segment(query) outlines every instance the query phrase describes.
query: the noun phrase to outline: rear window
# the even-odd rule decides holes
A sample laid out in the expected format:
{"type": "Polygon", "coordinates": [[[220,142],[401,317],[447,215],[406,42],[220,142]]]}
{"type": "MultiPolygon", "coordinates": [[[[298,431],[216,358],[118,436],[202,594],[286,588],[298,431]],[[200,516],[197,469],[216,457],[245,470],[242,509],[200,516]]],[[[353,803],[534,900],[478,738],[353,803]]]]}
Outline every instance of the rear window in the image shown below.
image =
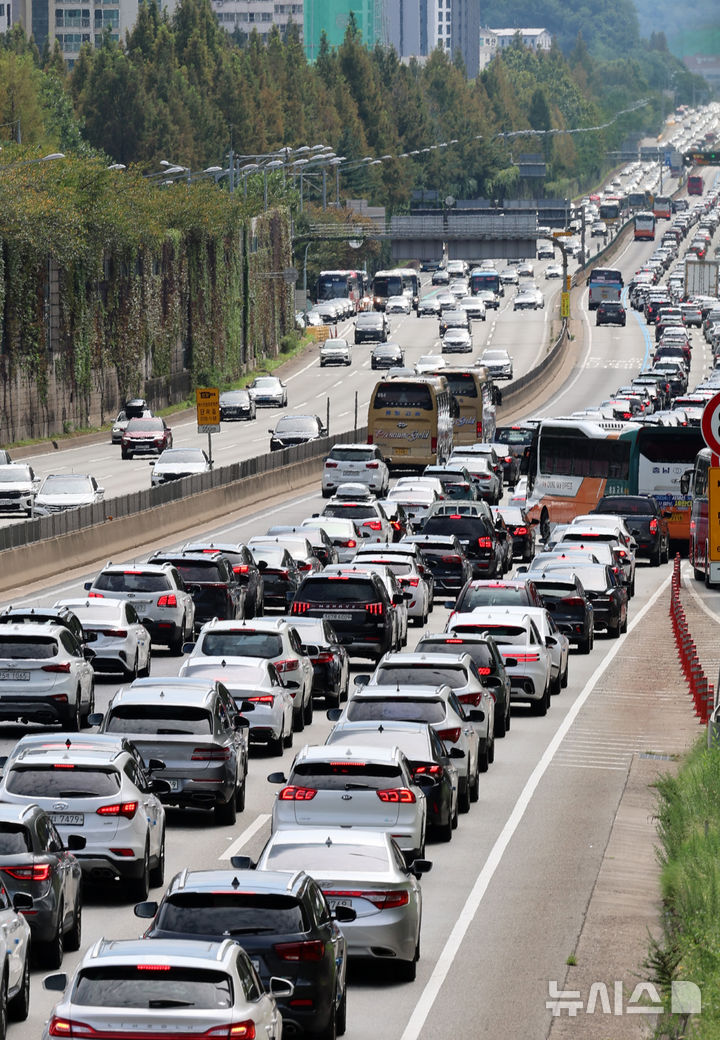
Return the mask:
{"type": "Polygon", "coordinates": [[[294,767],[288,783],[324,790],[344,790],[356,784],[360,790],[364,787],[374,790],[402,782],[402,773],[398,765],[390,763],[368,763],[356,761],[326,762],[300,763],[294,767]]]}
{"type": "Polygon", "coordinates": [[[501,426],[496,429],[494,440],[501,443],[516,446],[526,446],[531,444],[535,433],[534,429],[525,429],[505,426],[501,426]]]}
{"type": "Polygon", "coordinates": [[[303,932],[309,928],[297,898],[282,895],[239,892],[188,892],[177,893],[163,901],[155,924],[161,930],[192,935],[216,935],[223,938],[230,936],[268,933],[283,934],[303,932]]]}
{"type": "Polygon", "coordinates": [[[372,448],[364,449],[351,449],[338,447],[334,447],[329,454],[329,458],[336,461],[349,462],[359,462],[370,461],[374,459],[375,455],[372,448]]]}
{"type": "Polygon", "coordinates": [[[22,826],[6,823],[0,824],[0,856],[7,855],[21,854],[33,851],[30,836],[26,828],[22,826]]]}
{"type": "Polygon", "coordinates": [[[455,655],[459,653],[467,653],[472,659],[481,675],[490,674],[494,669],[494,660],[490,649],[486,643],[474,642],[464,643],[460,640],[446,642],[442,640],[435,641],[431,640],[422,640],[417,647],[418,652],[425,651],[435,653],[443,653],[455,655]]]}
{"type": "Polygon", "coordinates": [[[221,971],[171,966],[163,962],[153,969],[145,965],[115,965],[82,969],[77,977],[71,998],[73,1003],[91,1007],[136,1008],[140,1009],[185,1008],[195,1010],[228,1010],[233,1007],[234,999],[231,977],[221,971]]]}
{"type": "Polygon", "coordinates": [[[107,719],[105,732],[122,733],[169,735],[204,734],[212,734],[212,721],[210,713],[200,708],[177,706],[164,707],[160,706],[135,704],[126,706],[120,705],[113,709],[107,719]]]}
{"type": "Polygon", "coordinates": [[[377,514],[374,508],[367,506],[347,504],[348,505],[339,504],[329,504],[324,508],[323,515],[333,518],[360,519],[366,519],[377,518],[377,514]]]}
{"type": "Polygon", "coordinates": [[[117,793],[120,788],[120,777],[117,771],[74,766],[66,767],[30,767],[16,766],[10,770],[6,782],[6,790],[14,794],[48,798],[57,797],[64,799],[90,797],[103,797],[117,793]]]}
{"type": "Polygon", "coordinates": [[[375,602],[378,598],[375,588],[372,583],[351,578],[338,576],[316,580],[305,581],[298,592],[298,598],[306,602],[315,603],[360,603],[375,602]]]}
{"type": "Polygon", "coordinates": [[[529,605],[530,602],[527,589],[523,587],[491,587],[486,586],[477,588],[469,587],[462,596],[457,605],[456,610],[461,611],[469,611],[482,606],[520,606],[529,605]]]}
{"type": "Polygon", "coordinates": [[[19,660],[28,659],[37,660],[50,659],[56,657],[58,650],[56,639],[49,638],[22,636],[9,636],[1,635],[0,640],[0,659],[19,660]]]}
{"type": "Polygon", "coordinates": [[[379,685],[418,685],[435,686],[446,684],[455,689],[467,684],[467,677],[464,669],[451,667],[441,668],[430,664],[424,665],[419,664],[410,666],[395,665],[388,665],[377,669],[375,675],[375,682],[379,685]]]}
{"type": "Polygon", "coordinates": [[[382,700],[375,698],[364,698],[355,696],[349,701],[347,709],[347,719],[354,722],[361,721],[413,721],[433,724],[442,722],[445,718],[445,705],[439,698],[435,700],[405,697],[382,700]]]}
{"type": "Polygon", "coordinates": [[[542,582],[538,584],[538,591],[543,598],[552,599],[562,599],[579,592],[574,583],[562,582],[542,582]]]}
{"type": "Polygon", "coordinates": [[[573,568],[576,575],[586,590],[595,591],[603,591],[607,588],[608,582],[604,567],[580,567],[573,568]]]}
{"type": "Polygon", "coordinates": [[[526,638],[526,632],[524,628],[520,626],[506,625],[491,623],[484,623],[478,622],[475,626],[465,625],[453,626],[453,632],[458,634],[467,633],[476,633],[480,631],[485,631],[490,633],[498,642],[511,641],[525,642],[526,638]]]}
{"type": "Polygon", "coordinates": [[[468,373],[454,373],[448,369],[442,371],[449,384],[450,392],[455,396],[477,399],[478,395],[476,382],[474,376],[468,373]]]}
{"type": "Polygon", "coordinates": [[[365,844],[350,845],[326,843],[316,846],[305,844],[286,843],[273,846],[268,854],[266,865],[268,869],[294,871],[301,869],[311,873],[315,871],[333,871],[346,872],[379,873],[388,871],[388,854],[384,847],[369,846],[365,844]]]}
{"type": "Polygon", "coordinates": [[[214,564],[205,565],[198,562],[184,562],[178,561],[176,565],[177,569],[185,582],[214,583],[218,584],[225,583],[226,579],[217,566],[214,564]]]}
{"type": "Polygon", "coordinates": [[[409,574],[412,569],[410,564],[405,562],[400,562],[392,560],[367,556],[362,552],[356,559],[359,565],[369,564],[385,566],[394,576],[400,576],[409,574]]]}
{"type": "Polygon", "coordinates": [[[432,515],[425,522],[422,529],[423,533],[454,534],[460,537],[481,537],[490,535],[482,518],[468,516],[456,517],[452,515],[432,515]]]}
{"type": "Polygon", "coordinates": [[[171,587],[169,579],[166,575],[133,570],[129,571],[103,572],[95,580],[93,588],[104,591],[121,592],[143,592],[152,593],[166,591],[171,587]]]}
{"type": "Polygon", "coordinates": [[[282,638],[278,634],[239,629],[239,630],[206,633],[202,639],[199,650],[202,655],[216,657],[231,657],[276,658],[282,651],[282,638]]]}
{"type": "Polygon", "coordinates": [[[632,515],[654,515],[658,511],[654,500],[627,496],[601,498],[594,511],[603,514],[632,515]]]}
{"type": "Polygon", "coordinates": [[[433,400],[430,388],[419,383],[407,383],[397,380],[394,380],[377,385],[373,405],[374,409],[385,408],[416,408],[421,410],[432,411],[433,407],[433,400]]]}

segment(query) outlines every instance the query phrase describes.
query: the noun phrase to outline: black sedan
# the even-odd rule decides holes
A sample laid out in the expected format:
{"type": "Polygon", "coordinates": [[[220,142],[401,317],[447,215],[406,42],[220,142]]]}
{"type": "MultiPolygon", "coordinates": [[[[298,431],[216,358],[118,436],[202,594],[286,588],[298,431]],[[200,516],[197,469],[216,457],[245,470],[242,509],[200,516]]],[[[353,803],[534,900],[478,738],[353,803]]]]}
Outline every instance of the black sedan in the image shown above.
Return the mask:
{"type": "Polygon", "coordinates": [[[545,607],[553,618],[559,630],[584,654],[589,653],[594,646],[594,610],[579,579],[573,573],[547,574],[533,574],[529,571],[526,576],[532,581],[545,607]]]}
{"type": "Polygon", "coordinates": [[[33,910],[27,914],[34,952],[40,956],[45,967],[56,968],[62,963],[64,950],[75,951],[81,946],[81,865],[67,848],[84,848],[85,840],[80,836],[71,835],[66,846],[47,812],[35,805],[3,804],[0,808],[0,879],[11,898],[20,892],[33,898],[33,910]]]}
{"type": "Polygon", "coordinates": [[[422,534],[406,537],[403,541],[420,545],[425,560],[433,576],[435,594],[446,592],[459,592],[472,577],[472,564],[468,559],[456,535],[442,535],[422,534]]]}
{"type": "Polygon", "coordinates": [[[323,697],[327,708],[339,706],[348,697],[349,675],[349,661],[347,650],[338,641],[335,631],[329,622],[321,618],[304,618],[293,615],[286,619],[296,628],[304,646],[312,649],[308,650],[313,667],[313,675],[312,694],[314,698],[323,697]]]}
{"type": "Polygon", "coordinates": [[[270,451],[280,450],[300,444],[311,442],[327,435],[327,431],[322,421],[318,416],[308,415],[289,415],[281,417],[274,430],[267,431],[271,434],[270,451]]]}
{"type": "Polygon", "coordinates": [[[304,576],[289,551],[281,546],[260,545],[252,550],[253,556],[263,578],[265,607],[281,608],[283,612],[287,611],[304,576]]]}
{"type": "Polygon", "coordinates": [[[245,588],[246,595],[245,602],[245,618],[260,617],[263,613],[264,599],[263,579],[250,551],[243,543],[199,542],[185,543],[182,548],[183,552],[210,554],[219,551],[229,560],[237,580],[241,586],[245,588]]]}
{"type": "MultiPolygon", "coordinates": [[[[627,630],[628,590],[618,580],[611,567],[604,564],[584,564],[571,567],[579,580],[593,608],[594,631],[605,630],[612,638],[617,638],[627,630]]],[[[545,571],[547,576],[564,573],[553,568],[545,571]]]]}
{"type": "Polygon", "coordinates": [[[535,554],[535,547],[536,543],[535,528],[522,507],[499,507],[493,507],[493,512],[502,519],[509,533],[512,543],[512,556],[525,562],[531,561],[535,554]]]}
{"type": "Polygon", "coordinates": [[[474,577],[493,577],[502,575],[505,552],[504,541],[504,532],[498,532],[483,517],[457,513],[458,514],[431,515],[425,521],[421,530],[423,534],[455,535],[463,548],[464,552],[471,564],[474,577]]]}
{"type": "Polygon", "coordinates": [[[375,370],[380,369],[389,369],[395,367],[401,367],[404,365],[405,357],[403,349],[397,344],[393,343],[388,343],[379,345],[372,350],[371,357],[371,369],[375,370]]]}
{"type": "MultiPolygon", "coordinates": [[[[153,920],[143,936],[147,939],[220,941],[232,935],[251,959],[264,985],[269,989],[272,976],[290,979],[294,987],[292,998],[277,998],[285,1029],[293,1035],[333,1036],[345,1033],[346,1009],[346,942],[337,922],[354,920],[356,911],[340,906],[332,913],[315,881],[302,871],[286,872],[235,869],[191,872],[176,874],[158,907],[156,901],[136,904],[135,916],[153,920]]],[[[250,863],[243,856],[238,861],[250,863]]]]}
{"type": "Polygon", "coordinates": [[[220,417],[221,421],[234,420],[253,420],[256,416],[256,402],[247,390],[234,390],[221,393],[219,399],[220,417]]]}

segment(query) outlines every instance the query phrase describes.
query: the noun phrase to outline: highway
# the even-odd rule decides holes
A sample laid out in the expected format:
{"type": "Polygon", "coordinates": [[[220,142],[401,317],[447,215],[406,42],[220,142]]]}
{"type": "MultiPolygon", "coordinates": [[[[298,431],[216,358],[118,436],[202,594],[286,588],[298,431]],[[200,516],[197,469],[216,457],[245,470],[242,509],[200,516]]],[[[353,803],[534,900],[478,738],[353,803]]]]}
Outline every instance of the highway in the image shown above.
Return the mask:
{"type": "MultiPolygon", "coordinates": [[[[549,1027],[548,980],[563,979],[565,960],[574,949],[634,751],[667,746],[661,715],[645,726],[630,730],[618,699],[605,696],[604,683],[635,633],[650,633],[670,569],[638,566],[637,594],[630,605],[630,634],[617,641],[599,638],[590,656],[571,655],[569,687],[556,697],[546,718],[531,717],[523,707],[514,708],[511,733],[496,745],[496,761],[481,779],[480,801],[461,822],[450,845],[427,845],[434,869],[423,881],[424,913],[418,978],[412,985],[391,982],[382,968],[353,968],[348,1004],[348,1040],[367,1040],[369,1025],[385,1040],[409,1040],[434,1035],[501,1040],[546,1036],[549,1027]]],[[[265,777],[280,764],[258,752],[251,758],[246,808],[234,828],[221,827],[201,813],[168,811],[166,883],[179,869],[227,865],[232,853],[258,854],[267,835],[275,790],[265,777]]],[[[564,414],[604,399],[642,367],[650,343],[643,319],[629,310],[627,328],[597,327],[585,310],[573,373],[542,410],[544,414],[564,414]]],[[[320,369],[314,352],[289,375],[290,410],[323,412],[325,399],[331,394],[333,429],[347,427],[357,389],[361,421],[376,374],[369,371],[368,346],[355,347],[352,370],[320,369]]],[[[494,346],[507,346],[514,355],[517,375],[533,366],[544,346],[551,310],[512,314],[510,293],[496,319],[474,325],[476,355],[492,333],[494,346]]],[[[148,483],[146,460],[120,463],[118,447],[97,445],[54,453],[46,466],[89,469],[111,493],[148,483]]],[[[203,529],[228,541],[245,541],[277,521],[295,522],[323,508],[317,483],[276,504],[228,517],[219,527],[203,529]]],[[[101,936],[130,938],[143,932],[122,891],[109,884],[86,892],[82,949],[101,936]]],[[[218,463],[262,451],[268,443],[266,429],[280,412],[261,412],[254,424],[225,427],[216,441],[218,463]]],[[[393,318],[393,338],[405,346],[409,362],[437,343],[435,319],[393,318]]],[[[35,589],[15,589],[5,602],[48,602],[79,593],[94,569],[35,589]]],[[[33,972],[31,1016],[26,1024],[10,1026],[10,1038],[37,1037],[55,1000],[41,988],[41,972],[33,972]]],[[[618,260],[628,278],[653,247],[630,241],[618,260]]],[[[330,727],[321,708],[295,744],[322,742],[330,727]]],[[[708,368],[703,339],[696,332],[691,387],[708,368]]],[[[153,658],[152,675],[177,675],[178,661],[158,650],[153,658]]],[[[97,678],[97,710],[103,711],[119,684],[115,680],[97,678]]],[[[0,754],[7,754],[26,727],[4,726],[0,738],[0,754]]],[[[192,422],[176,427],[176,444],[201,444],[192,422]]],[[[426,630],[441,631],[448,612],[438,605],[426,630]]],[[[160,546],[148,544],[132,551],[137,558],[160,546]]],[[[81,955],[66,954],[65,968],[70,971],[81,955]]],[[[35,455],[32,465],[45,473],[46,458],[35,455]]],[[[287,770],[294,752],[285,751],[281,766],[287,770]]],[[[353,672],[368,671],[366,663],[355,662],[353,672]]]]}

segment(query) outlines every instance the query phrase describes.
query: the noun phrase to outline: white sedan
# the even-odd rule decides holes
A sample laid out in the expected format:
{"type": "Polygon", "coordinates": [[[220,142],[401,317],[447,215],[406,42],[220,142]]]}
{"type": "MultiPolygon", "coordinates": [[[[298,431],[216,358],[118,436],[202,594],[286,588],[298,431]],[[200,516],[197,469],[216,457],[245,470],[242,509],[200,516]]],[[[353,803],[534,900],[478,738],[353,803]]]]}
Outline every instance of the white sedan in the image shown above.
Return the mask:
{"type": "Polygon", "coordinates": [[[134,606],[127,600],[86,599],[66,599],[56,602],[55,607],[65,607],[73,612],[82,624],[86,643],[93,652],[92,666],[96,672],[121,672],[130,680],[149,675],[151,658],[151,637],[146,627],[140,622],[134,606]]]}
{"type": "Polygon", "coordinates": [[[447,367],[447,363],[441,355],[422,355],[414,365],[416,374],[420,375],[438,370],[447,367]]]}
{"type": "Polygon", "coordinates": [[[412,301],[410,297],[403,295],[398,296],[392,296],[388,298],[385,310],[386,314],[395,313],[399,313],[410,314],[412,309],[412,301]]]}
{"type": "Polygon", "coordinates": [[[206,473],[210,471],[211,467],[207,454],[202,449],[188,448],[168,448],[163,451],[152,465],[151,480],[152,487],[188,476],[206,473]]]}
{"type": "Polygon", "coordinates": [[[442,340],[442,353],[472,353],[473,348],[471,336],[466,329],[453,327],[448,329],[442,340]]]}
{"type": "Polygon", "coordinates": [[[563,276],[563,268],[561,263],[550,263],[547,268],[545,274],[545,279],[562,278],[563,276]]]}

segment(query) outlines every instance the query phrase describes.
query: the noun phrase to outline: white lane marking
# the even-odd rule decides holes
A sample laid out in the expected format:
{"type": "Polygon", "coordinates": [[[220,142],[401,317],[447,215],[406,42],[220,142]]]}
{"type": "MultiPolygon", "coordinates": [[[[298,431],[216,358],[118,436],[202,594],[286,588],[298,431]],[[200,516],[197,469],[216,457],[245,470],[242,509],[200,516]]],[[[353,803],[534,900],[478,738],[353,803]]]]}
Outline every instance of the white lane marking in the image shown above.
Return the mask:
{"type": "Polygon", "coordinates": [[[341,418],[345,416],[350,414],[350,410],[339,413],[338,419],[339,418],[341,418]]]}
{"type": "Polygon", "coordinates": [[[228,861],[260,830],[271,819],[270,814],[260,814],[218,858],[222,861],[228,861]]]}
{"type": "MultiPolygon", "coordinates": [[[[450,970],[501,860],[531,801],[540,781],[550,765],[575,719],[599,681],[617,655],[627,637],[623,636],[617,641],[592,674],[568,712],[530,776],[475,882],[439,957],[431,975],[401,1036],[401,1040],[418,1040],[424,1028],[428,1016],[450,970]]],[[[633,632],[670,584],[671,577],[668,576],[629,625],[628,632],[633,632]]]]}
{"type": "Polygon", "coordinates": [[[586,375],[585,370],[592,348],[592,328],[589,321],[587,310],[585,306],[585,301],[588,294],[583,294],[580,305],[587,331],[587,347],[582,361],[574,378],[557,394],[547,403],[539,414],[543,418],[552,413],[549,410],[557,401],[569,393],[582,376],[586,375]]]}
{"type": "Polygon", "coordinates": [[[313,359],[311,362],[296,373],[286,378],[285,383],[289,382],[303,374],[310,369],[316,364],[317,359],[313,359]]]}

